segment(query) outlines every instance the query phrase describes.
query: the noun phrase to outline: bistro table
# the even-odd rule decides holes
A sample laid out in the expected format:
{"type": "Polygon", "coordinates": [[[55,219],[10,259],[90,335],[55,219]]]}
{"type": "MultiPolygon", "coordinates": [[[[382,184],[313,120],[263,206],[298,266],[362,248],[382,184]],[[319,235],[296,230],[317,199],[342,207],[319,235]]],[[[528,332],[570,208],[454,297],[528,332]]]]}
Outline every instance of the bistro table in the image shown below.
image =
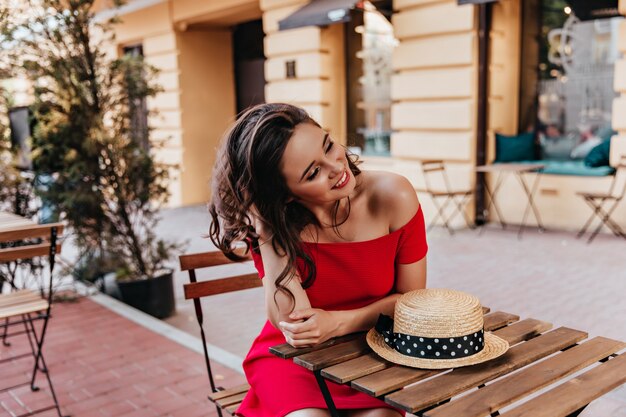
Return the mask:
{"type": "Polygon", "coordinates": [[[378,398],[393,406],[419,416],[430,417],[530,416],[535,417],[555,417],[576,416],[592,401],[626,382],[626,352],[619,354],[626,347],[626,343],[602,337],[595,337],[582,343],[589,336],[586,332],[564,327],[553,329],[550,323],[531,318],[520,320],[517,315],[499,311],[489,314],[489,308],[483,308],[485,329],[508,341],[511,347],[503,356],[484,363],[450,370],[426,370],[396,365],[377,356],[366,343],[364,333],[352,334],[328,341],[313,348],[294,348],[287,344],[271,347],[270,352],[286,360],[291,360],[314,373],[332,416],[339,416],[327,389],[327,381],[340,384],[348,384],[357,390],[378,398]],[[535,397],[528,399],[530,395],[547,387],[546,391],[535,397]],[[572,374],[581,370],[585,371],[571,379],[572,374]]]}
{"type": "Polygon", "coordinates": [[[21,228],[30,226],[34,226],[36,223],[31,220],[12,213],[0,211],[0,232],[9,231],[13,230],[15,228],[21,228]]]}
{"type": "Polygon", "coordinates": [[[541,170],[546,167],[544,164],[501,163],[500,163],[496,164],[482,165],[475,167],[477,173],[494,173],[496,176],[495,184],[492,190],[489,186],[488,181],[484,178],[485,189],[489,199],[489,203],[486,209],[489,213],[492,206],[498,218],[500,224],[504,230],[507,225],[496,202],[496,197],[499,190],[506,175],[513,175],[517,178],[521,185],[527,198],[527,202],[517,235],[520,239],[530,210],[533,211],[539,230],[543,231],[545,230],[541,221],[538,210],[534,202],[534,195],[538,185],[541,174],[541,170]],[[537,173],[531,187],[526,183],[524,174],[528,173],[537,173]]]}

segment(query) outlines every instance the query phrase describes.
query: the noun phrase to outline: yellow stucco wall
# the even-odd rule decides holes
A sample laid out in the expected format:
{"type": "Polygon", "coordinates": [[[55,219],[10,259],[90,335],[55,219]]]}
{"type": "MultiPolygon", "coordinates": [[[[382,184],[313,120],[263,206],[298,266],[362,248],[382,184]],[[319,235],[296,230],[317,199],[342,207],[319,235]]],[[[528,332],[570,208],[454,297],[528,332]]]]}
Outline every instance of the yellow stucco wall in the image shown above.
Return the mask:
{"type": "Polygon", "coordinates": [[[346,110],[344,48],[343,26],[338,24],[322,28],[312,26],[283,31],[278,31],[278,22],[307,3],[307,0],[265,0],[260,2],[263,13],[263,26],[265,34],[265,54],[267,59],[265,64],[266,84],[265,96],[267,102],[287,102],[303,107],[337,140],[344,144],[346,140],[346,110]],[[288,79],[286,75],[286,61],[295,61],[296,77],[288,79]]]}
{"type": "Polygon", "coordinates": [[[178,32],[177,39],[179,50],[179,71],[180,75],[183,142],[181,165],[182,193],[181,204],[185,205],[206,202],[209,196],[209,181],[217,144],[228,125],[234,121],[236,111],[232,51],[232,38],[230,30],[207,30],[201,31],[178,32]]]}
{"type": "MultiPolygon", "coordinates": [[[[392,129],[391,148],[392,158],[366,158],[365,168],[392,171],[406,176],[416,187],[427,222],[437,213],[429,196],[421,191],[425,186],[419,160],[442,159],[446,161],[449,177],[454,188],[474,187],[473,167],[475,158],[477,45],[475,10],[473,6],[458,6],[455,0],[396,0],[393,5],[396,12],[392,18],[394,33],[400,42],[393,55],[392,98],[392,129]]],[[[457,216],[455,223],[463,221],[457,216]]]]}
{"type": "MultiPolygon", "coordinates": [[[[308,0],[266,0],[202,1],[180,0],[171,9],[166,2],[124,16],[124,23],[118,30],[118,44],[143,43],[147,61],[162,69],[159,80],[165,91],[149,103],[151,109],[159,109],[160,117],[152,119],[155,137],[167,142],[162,158],[180,165],[183,169],[172,186],[172,206],[205,201],[216,140],[234,116],[234,104],[230,37],[219,28],[240,17],[262,13],[265,42],[266,101],[287,101],[302,106],[340,141],[345,141],[345,68],[342,24],[322,28],[310,27],[278,32],[278,22],[305,4],[308,0]],[[296,61],[296,79],[286,79],[285,61],[296,61]]],[[[476,6],[458,6],[455,0],[395,0],[393,22],[395,34],[400,43],[393,56],[392,99],[392,158],[367,158],[363,168],[393,171],[408,177],[419,191],[424,186],[419,160],[445,159],[454,187],[474,187],[477,96],[477,23],[476,6]]],[[[493,5],[490,58],[488,140],[488,163],[495,156],[494,132],[516,133],[518,122],[520,67],[520,0],[503,0],[493,5]]],[[[602,192],[607,189],[610,179],[543,175],[536,198],[545,226],[577,230],[591,213],[576,191],[602,192]]],[[[626,154],[626,58],[616,64],[615,89],[622,94],[614,101],[613,124],[619,133],[612,141],[612,164],[622,154],[626,154]]],[[[512,178],[503,185],[500,201],[506,220],[514,224],[522,218],[525,200],[518,183],[512,178]]],[[[419,192],[427,219],[433,218],[435,210],[428,196],[419,192]]],[[[619,48],[626,53],[626,23],[621,23],[619,48]]],[[[626,206],[616,211],[618,222],[626,227],[626,206]]],[[[620,0],[621,13],[626,13],[626,0],[620,0]]]]}
{"type": "Polygon", "coordinates": [[[148,101],[148,108],[155,113],[149,117],[153,140],[162,142],[164,146],[157,152],[157,159],[178,166],[172,173],[170,207],[206,202],[208,198],[210,173],[214,160],[216,144],[227,127],[234,120],[235,107],[231,29],[222,27],[227,23],[231,24],[238,19],[260,17],[259,0],[238,0],[234,1],[163,2],[122,16],[122,23],[116,27],[116,44],[113,49],[119,53],[125,45],[142,44],[146,61],[161,70],[156,81],[164,91],[148,101]]]}

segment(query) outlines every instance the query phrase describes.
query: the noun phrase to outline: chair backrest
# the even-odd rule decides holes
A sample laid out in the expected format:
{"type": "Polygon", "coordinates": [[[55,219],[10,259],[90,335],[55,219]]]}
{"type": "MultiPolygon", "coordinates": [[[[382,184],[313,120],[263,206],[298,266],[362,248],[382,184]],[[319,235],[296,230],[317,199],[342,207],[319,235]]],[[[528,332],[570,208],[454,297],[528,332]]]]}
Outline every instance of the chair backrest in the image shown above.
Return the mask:
{"type": "Polygon", "coordinates": [[[60,252],[61,248],[59,241],[65,226],[61,223],[51,223],[49,224],[40,224],[26,225],[8,230],[0,230],[0,243],[11,244],[6,247],[0,248],[0,262],[8,262],[31,258],[37,256],[42,256],[53,255],[60,252]],[[23,242],[28,239],[35,239],[36,243],[23,242]],[[51,246],[55,247],[51,252],[51,246]]]}
{"type": "Polygon", "coordinates": [[[442,191],[451,192],[450,182],[446,173],[446,169],[445,164],[443,160],[423,160],[421,163],[422,170],[424,174],[424,179],[427,192],[439,191],[438,192],[442,191]],[[444,182],[438,186],[434,186],[433,181],[435,175],[439,176],[439,180],[444,182]],[[440,186],[443,185],[443,188],[440,186]]]}
{"type": "MultiPolygon", "coordinates": [[[[15,227],[0,228],[0,262],[3,263],[23,260],[35,257],[48,257],[49,272],[48,289],[48,300],[51,305],[53,292],[53,273],[56,254],[61,253],[61,245],[60,241],[64,228],[63,223],[34,224],[28,224],[28,222],[23,222],[27,224],[15,227]]],[[[44,291],[44,287],[42,282],[40,289],[43,296],[44,291]]],[[[15,283],[10,282],[13,289],[17,288],[15,283]]]]}
{"type": "MultiPolygon", "coordinates": [[[[197,282],[196,270],[234,263],[220,251],[207,252],[181,255],[179,259],[181,271],[187,271],[189,275],[189,283],[184,285],[184,291],[185,299],[193,299],[197,321],[200,328],[200,333],[203,345],[206,367],[212,392],[218,391],[212,373],[203,324],[203,314],[200,299],[207,296],[260,287],[262,286],[262,282],[257,273],[239,274],[222,278],[197,282]]],[[[252,258],[242,250],[239,254],[246,257],[247,261],[252,258]]]]}
{"type": "Polygon", "coordinates": [[[609,194],[617,198],[623,198],[626,194],[626,155],[622,155],[619,160],[610,189],[609,194]]]}

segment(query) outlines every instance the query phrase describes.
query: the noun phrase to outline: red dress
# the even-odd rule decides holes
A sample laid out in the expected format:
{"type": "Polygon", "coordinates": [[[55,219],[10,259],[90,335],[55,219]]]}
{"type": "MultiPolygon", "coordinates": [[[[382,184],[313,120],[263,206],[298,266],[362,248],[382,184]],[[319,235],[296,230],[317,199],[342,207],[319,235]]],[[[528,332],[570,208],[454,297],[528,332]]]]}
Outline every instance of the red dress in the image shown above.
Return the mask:
{"type": "MultiPolygon", "coordinates": [[[[361,308],[383,298],[393,292],[394,286],[396,265],[415,263],[426,255],[427,247],[423,215],[420,209],[406,225],[387,235],[369,241],[332,243],[304,243],[313,257],[317,270],[316,278],[313,284],[306,292],[312,307],[328,310],[345,310],[361,308]]],[[[325,402],[312,372],[290,361],[279,358],[269,353],[269,347],[286,342],[283,334],[268,321],[255,341],[243,363],[244,370],[251,388],[237,411],[238,415],[246,417],[281,417],[293,411],[305,408],[326,408],[325,402]]],[[[388,404],[346,386],[328,381],[329,390],[338,409],[391,408],[388,404]]],[[[264,276],[262,261],[259,255],[255,255],[254,260],[260,276],[264,276]]]]}

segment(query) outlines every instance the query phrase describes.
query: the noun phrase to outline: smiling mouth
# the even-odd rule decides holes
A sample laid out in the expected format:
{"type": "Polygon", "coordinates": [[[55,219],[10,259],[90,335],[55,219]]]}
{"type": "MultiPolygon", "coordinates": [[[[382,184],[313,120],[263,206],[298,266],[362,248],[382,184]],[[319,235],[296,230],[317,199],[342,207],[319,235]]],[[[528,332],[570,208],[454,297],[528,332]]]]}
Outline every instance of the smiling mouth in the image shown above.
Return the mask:
{"type": "Polygon", "coordinates": [[[350,177],[348,171],[349,170],[345,170],[343,174],[339,180],[333,187],[333,189],[338,189],[344,187],[349,181],[350,177]]]}

